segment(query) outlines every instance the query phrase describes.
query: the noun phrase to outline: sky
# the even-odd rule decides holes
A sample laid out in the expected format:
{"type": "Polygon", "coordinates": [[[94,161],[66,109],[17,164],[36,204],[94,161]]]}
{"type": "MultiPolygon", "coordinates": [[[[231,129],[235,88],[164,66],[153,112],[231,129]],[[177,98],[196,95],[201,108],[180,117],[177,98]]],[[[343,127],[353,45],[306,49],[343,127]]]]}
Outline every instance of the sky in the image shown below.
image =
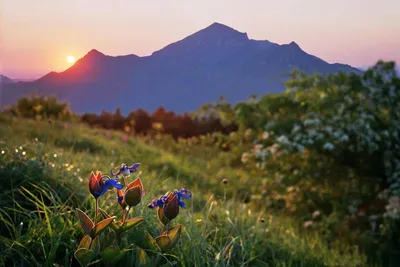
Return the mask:
{"type": "Polygon", "coordinates": [[[246,32],[251,39],[266,40],[280,44],[285,44],[294,41],[305,51],[331,63],[343,63],[358,67],[374,65],[379,59],[394,60],[400,65],[400,0],[273,0],[193,0],[113,0],[0,0],[0,73],[13,78],[23,79],[38,78],[51,71],[62,71],[70,67],[72,63],[67,61],[68,55],[79,59],[92,49],[96,49],[107,55],[118,55],[133,54],[145,56],[208,26],[214,22],[219,22],[242,32],[246,32]]]}

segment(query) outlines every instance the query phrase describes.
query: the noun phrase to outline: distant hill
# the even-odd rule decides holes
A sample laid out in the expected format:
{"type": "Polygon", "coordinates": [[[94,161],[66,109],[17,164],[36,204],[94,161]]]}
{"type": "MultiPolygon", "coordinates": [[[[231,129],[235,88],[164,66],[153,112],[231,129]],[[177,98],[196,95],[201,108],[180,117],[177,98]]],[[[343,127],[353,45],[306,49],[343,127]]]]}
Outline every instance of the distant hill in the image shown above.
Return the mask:
{"type": "Polygon", "coordinates": [[[22,79],[18,78],[13,78],[13,81],[16,82],[28,82],[36,80],[38,78],[34,79],[30,78],[31,79],[27,78],[20,78],[22,79]]]}
{"type": "Polygon", "coordinates": [[[0,84],[7,84],[14,83],[15,81],[6,76],[0,74],[0,84]]]}
{"type": "Polygon", "coordinates": [[[305,52],[294,42],[281,45],[267,41],[251,40],[247,35],[222,24],[214,23],[208,27],[165,47],[149,56],[140,57],[136,55],[108,56],[94,49],[90,51],[70,68],[61,73],[51,72],[37,80],[30,82],[21,82],[5,85],[3,104],[10,104],[23,95],[34,93],[49,95],[55,95],[60,99],[68,101],[75,112],[99,112],[103,110],[114,110],[119,106],[124,114],[138,108],[154,111],[160,105],[177,112],[197,110],[204,103],[216,100],[220,96],[233,103],[247,99],[252,94],[263,94],[283,91],[284,83],[293,67],[308,73],[312,73],[361,72],[357,69],[345,64],[331,64],[305,52]]]}

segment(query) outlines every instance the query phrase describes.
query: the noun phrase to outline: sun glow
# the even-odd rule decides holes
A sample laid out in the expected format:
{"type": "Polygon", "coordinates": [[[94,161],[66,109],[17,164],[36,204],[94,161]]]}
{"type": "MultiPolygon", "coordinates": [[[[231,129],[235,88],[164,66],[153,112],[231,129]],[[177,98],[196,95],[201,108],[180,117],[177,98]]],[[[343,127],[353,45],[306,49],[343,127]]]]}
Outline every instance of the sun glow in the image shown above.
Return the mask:
{"type": "Polygon", "coordinates": [[[67,56],[66,60],[67,60],[68,63],[74,63],[75,61],[75,57],[73,56],[67,56]]]}

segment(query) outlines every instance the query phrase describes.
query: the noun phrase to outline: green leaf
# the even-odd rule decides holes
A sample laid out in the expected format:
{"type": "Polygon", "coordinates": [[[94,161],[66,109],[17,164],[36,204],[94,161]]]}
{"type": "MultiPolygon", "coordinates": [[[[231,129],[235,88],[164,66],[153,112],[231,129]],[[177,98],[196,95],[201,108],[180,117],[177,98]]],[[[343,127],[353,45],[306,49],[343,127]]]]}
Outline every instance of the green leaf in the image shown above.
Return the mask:
{"type": "Polygon", "coordinates": [[[107,228],[112,222],[115,218],[115,216],[113,216],[113,217],[105,219],[96,224],[94,228],[93,227],[94,236],[97,236],[107,228]]]}
{"type": "Polygon", "coordinates": [[[86,266],[90,264],[95,254],[92,250],[89,250],[85,248],[81,248],[76,251],[75,251],[74,255],[76,259],[80,264],[82,266],[86,266]]]}
{"type": "Polygon", "coordinates": [[[111,218],[110,214],[109,216],[108,213],[101,208],[98,208],[98,209],[104,218],[104,219],[109,218],[111,218]]]}
{"type": "Polygon", "coordinates": [[[103,260],[108,263],[113,263],[113,264],[120,260],[123,256],[125,252],[120,250],[117,246],[111,246],[104,249],[104,250],[100,252],[100,255],[103,260]]]}
{"type": "MultiPolygon", "coordinates": [[[[90,243],[92,239],[91,238],[90,236],[86,235],[82,238],[82,239],[77,249],[84,248],[89,250],[90,243]]],[[[98,237],[96,237],[93,241],[90,250],[91,250],[96,254],[99,252],[100,248],[100,242],[98,237]]]]}
{"type": "Polygon", "coordinates": [[[140,248],[137,248],[136,251],[136,259],[135,266],[139,267],[144,266],[150,266],[151,261],[150,259],[144,250],[140,248]]]}
{"type": "MultiPolygon", "coordinates": [[[[102,215],[104,219],[110,218],[112,217],[103,210],[104,209],[99,208],[99,210],[102,215]]],[[[114,220],[110,225],[111,229],[115,231],[116,231],[120,228],[119,227],[114,220]]]]}
{"type": "Polygon", "coordinates": [[[145,220],[144,219],[144,218],[140,216],[133,218],[126,221],[124,226],[124,230],[128,230],[138,225],[145,220]]]}
{"type": "Polygon", "coordinates": [[[169,236],[165,235],[163,235],[156,237],[155,241],[161,249],[163,253],[171,248],[171,238],[169,236]]]}
{"type": "Polygon", "coordinates": [[[144,233],[144,245],[143,243],[144,248],[147,248],[154,251],[161,251],[161,250],[157,243],[151,235],[146,231],[144,233]]]}
{"type": "Polygon", "coordinates": [[[93,221],[82,211],[80,209],[76,209],[76,213],[78,218],[80,222],[82,227],[86,234],[92,237],[92,229],[94,225],[93,221]]]}
{"type": "Polygon", "coordinates": [[[78,245],[78,249],[80,248],[84,248],[88,249],[91,239],[88,235],[85,235],[80,242],[79,247],[78,245]]]}
{"type": "Polygon", "coordinates": [[[178,225],[174,227],[171,230],[166,233],[166,235],[168,235],[171,240],[171,248],[176,245],[176,244],[179,240],[181,233],[182,225],[178,225]]]}
{"type": "Polygon", "coordinates": [[[103,249],[108,247],[111,246],[115,245],[116,240],[116,236],[117,237],[115,232],[111,231],[109,231],[104,237],[104,239],[102,241],[102,247],[103,249]]]}
{"type": "Polygon", "coordinates": [[[158,216],[160,222],[164,225],[168,224],[169,222],[168,218],[165,217],[164,214],[163,208],[158,208],[157,212],[158,216]]]}

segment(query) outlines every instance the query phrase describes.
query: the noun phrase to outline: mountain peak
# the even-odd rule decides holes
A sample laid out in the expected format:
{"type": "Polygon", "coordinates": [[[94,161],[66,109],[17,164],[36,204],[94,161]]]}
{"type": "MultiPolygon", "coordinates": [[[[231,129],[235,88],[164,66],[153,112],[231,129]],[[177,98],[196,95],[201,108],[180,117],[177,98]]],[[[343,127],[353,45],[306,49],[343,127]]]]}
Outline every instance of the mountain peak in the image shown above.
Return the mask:
{"type": "Polygon", "coordinates": [[[90,64],[94,62],[98,62],[101,61],[107,57],[106,55],[95,49],[91,49],[90,51],[75,63],[72,67],[73,68],[77,66],[77,65],[86,64],[90,64]]]}
{"type": "Polygon", "coordinates": [[[204,29],[218,29],[223,30],[236,31],[236,30],[228,26],[218,22],[215,22],[213,23],[204,29]]]}
{"type": "Polygon", "coordinates": [[[103,57],[106,55],[104,54],[99,51],[95,49],[91,49],[84,57],[85,58],[96,58],[103,57]]]}
{"type": "Polygon", "coordinates": [[[240,41],[245,41],[249,40],[247,34],[248,33],[243,33],[223,24],[216,22],[214,22],[214,23],[203,29],[191,35],[191,37],[195,36],[203,40],[219,40],[240,41]]]}
{"type": "Polygon", "coordinates": [[[240,46],[249,41],[247,34],[238,31],[230,27],[220,23],[215,22],[208,26],[192,34],[181,40],[171,44],[165,47],[160,50],[153,52],[152,56],[153,55],[168,55],[186,53],[191,53],[197,49],[204,51],[210,51],[206,49],[215,49],[215,47],[229,47],[240,46]]]}
{"type": "Polygon", "coordinates": [[[296,52],[304,52],[296,42],[293,41],[288,44],[284,44],[280,46],[282,47],[285,47],[289,51],[298,53],[296,52]]]}
{"type": "Polygon", "coordinates": [[[300,48],[300,46],[295,42],[293,41],[288,44],[290,47],[301,49],[300,48]]]}

